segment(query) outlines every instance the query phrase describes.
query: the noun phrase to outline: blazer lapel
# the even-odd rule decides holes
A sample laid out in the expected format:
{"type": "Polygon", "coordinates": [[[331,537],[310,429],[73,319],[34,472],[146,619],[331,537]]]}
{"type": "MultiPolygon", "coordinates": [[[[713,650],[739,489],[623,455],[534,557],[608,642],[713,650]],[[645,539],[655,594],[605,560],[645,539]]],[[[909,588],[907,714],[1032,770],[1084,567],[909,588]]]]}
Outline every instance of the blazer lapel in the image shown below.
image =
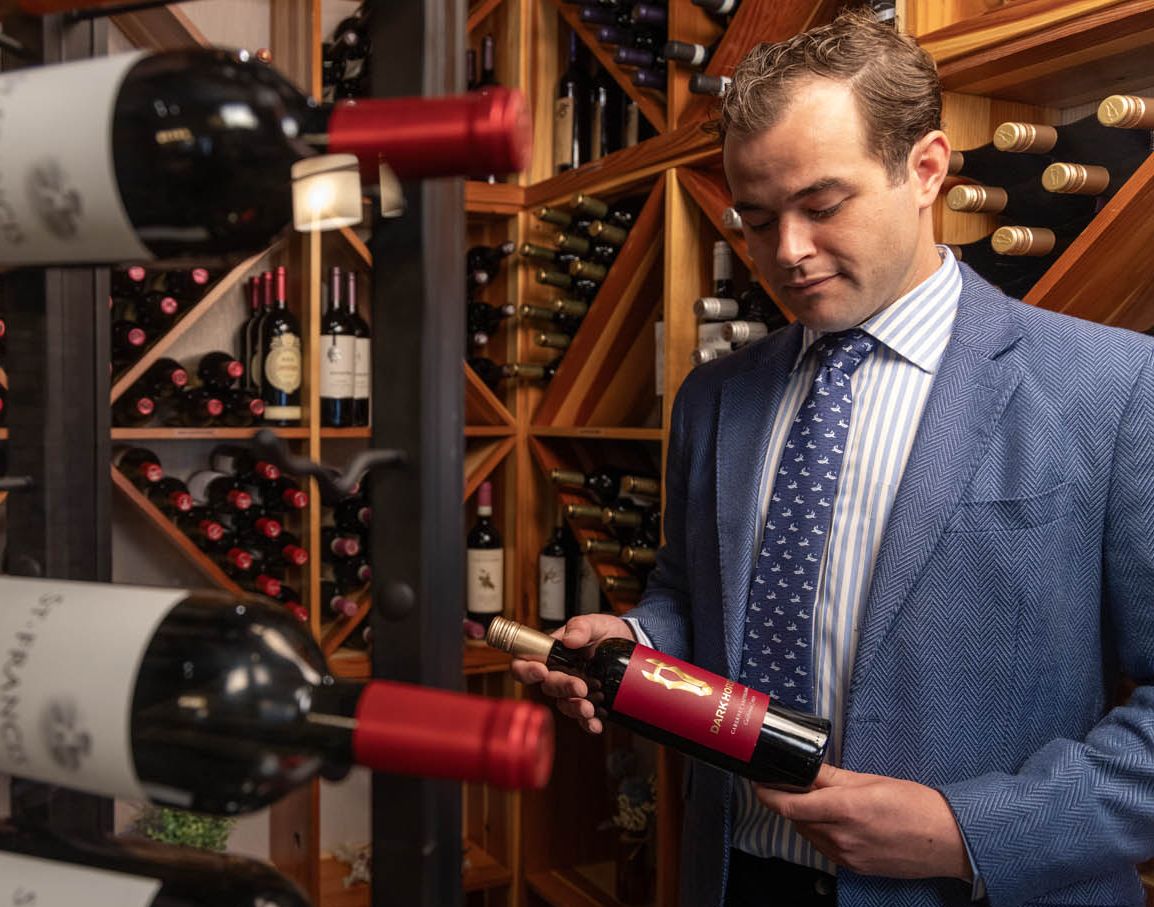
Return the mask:
{"type": "Polygon", "coordinates": [[[963,268],[964,280],[954,330],[940,363],[882,541],[862,619],[851,687],[855,690],[868,674],[872,662],[897,613],[930,556],[985,451],[1003,411],[1022,375],[1018,369],[995,360],[1015,343],[1020,335],[1003,298],[967,269],[963,268]]]}
{"type": "Polygon", "coordinates": [[[717,426],[716,465],[717,524],[724,635],[730,677],[738,677],[749,587],[759,520],[759,493],[773,421],[790,376],[790,370],[799,350],[802,334],[801,325],[793,325],[759,345],[757,360],[747,369],[728,378],[722,386],[717,426]]]}

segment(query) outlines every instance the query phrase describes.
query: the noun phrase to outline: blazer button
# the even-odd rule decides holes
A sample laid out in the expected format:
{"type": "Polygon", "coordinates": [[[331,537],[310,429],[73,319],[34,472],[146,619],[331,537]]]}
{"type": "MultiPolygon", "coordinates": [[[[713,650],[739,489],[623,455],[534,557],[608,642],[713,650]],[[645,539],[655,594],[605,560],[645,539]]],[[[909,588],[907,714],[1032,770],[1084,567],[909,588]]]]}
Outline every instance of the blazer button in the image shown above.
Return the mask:
{"type": "Polygon", "coordinates": [[[834,890],[834,885],[832,881],[822,878],[820,878],[814,881],[814,890],[818,895],[825,896],[832,894],[834,890]]]}

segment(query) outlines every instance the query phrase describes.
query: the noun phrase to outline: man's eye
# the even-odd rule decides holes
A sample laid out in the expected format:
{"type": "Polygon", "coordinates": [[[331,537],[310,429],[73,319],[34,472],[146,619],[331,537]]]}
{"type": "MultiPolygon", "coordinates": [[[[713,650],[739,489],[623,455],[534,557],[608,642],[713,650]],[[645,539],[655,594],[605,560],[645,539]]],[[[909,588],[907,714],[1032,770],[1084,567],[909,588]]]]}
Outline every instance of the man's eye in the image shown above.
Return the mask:
{"type": "Polygon", "coordinates": [[[757,224],[752,223],[747,220],[744,221],[744,225],[750,230],[756,232],[761,232],[773,228],[777,223],[777,218],[771,218],[770,220],[757,224]]]}
{"type": "Polygon", "coordinates": [[[822,220],[827,219],[835,215],[843,206],[844,202],[840,202],[832,206],[822,209],[810,210],[810,217],[816,220],[822,220]]]}

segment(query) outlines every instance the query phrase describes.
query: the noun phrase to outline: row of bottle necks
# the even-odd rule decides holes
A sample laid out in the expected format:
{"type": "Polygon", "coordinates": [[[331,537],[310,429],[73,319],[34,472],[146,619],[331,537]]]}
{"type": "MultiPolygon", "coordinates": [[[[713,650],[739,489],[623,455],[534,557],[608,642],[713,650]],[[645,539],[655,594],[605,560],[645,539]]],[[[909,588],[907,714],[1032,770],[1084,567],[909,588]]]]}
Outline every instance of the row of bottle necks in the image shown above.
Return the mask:
{"type": "MultiPolygon", "coordinates": [[[[207,468],[196,470],[183,480],[167,473],[158,455],[145,447],[121,446],[114,448],[112,464],[208,558],[241,587],[281,602],[302,620],[308,620],[306,604],[295,587],[313,554],[302,540],[301,514],[310,504],[309,494],[293,479],[282,474],[276,465],[260,459],[247,445],[217,445],[208,456],[207,468]]],[[[321,621],[353,616],[358,610],[357,598],[371,579],[371,536],[372,510],[364,488],[340,500],[327,503],[323,512],[319,552],[322,563],[321,621]]]]}
{"type": "MultiPolygon", "coordinates": [[[[287,268],[281,266],[250,277],[245,286],[248,315],[238,333],[235,350],[215,350],[199,358],[194,369],[170,358],[159,359],[121,396],[114,413],[114,424],[137,427],[152,424],[237,427],[262,423],[283,426],[300,425],[302,418],[301,390],[304,371],[303,346],[299,321],[287,304],[287,268]]],[[[333,266],[326,272],[325,307],[316,348],[319,361],[319,417],[321,426],[340,428],[368,425],[370,416],[372,344],[371,330],[358,311],[358,272],[333,266]]],[[[151,274],[139,266],[113,271],[110,303],[113,313],[111,332],[113,375],[120,374],[140,360],[154,342],[173,328],[211,285],[206,269],[151,274]],[[194,273],[199,293],[176,293],[171,290],[171,274],[194,273]]]]}
{"type": "MultiPolygon", "coordinates": [[[[555,529],[538,556],[538,610],[542,627],[560,627],[571,615],[612,610],[601,589],[626,597],[640,596],[650,571],[655,565],[660,539],[660,484],[656,476],[631,472],[612,466],[601,466],[588,473],[557,468],[552,470],[549,477],[558,494],[579,498],[557,503],[555,529]],[[615,573],[601,577],[596,566],[599,562],[619,568],[615,573]]],[[[468,618],[485,628],[505,608],[504,540],[493,519],[492,485],[486,481],[479,487],[476,498],[476,518],[467,535],[466,606],[468,618]]]]}

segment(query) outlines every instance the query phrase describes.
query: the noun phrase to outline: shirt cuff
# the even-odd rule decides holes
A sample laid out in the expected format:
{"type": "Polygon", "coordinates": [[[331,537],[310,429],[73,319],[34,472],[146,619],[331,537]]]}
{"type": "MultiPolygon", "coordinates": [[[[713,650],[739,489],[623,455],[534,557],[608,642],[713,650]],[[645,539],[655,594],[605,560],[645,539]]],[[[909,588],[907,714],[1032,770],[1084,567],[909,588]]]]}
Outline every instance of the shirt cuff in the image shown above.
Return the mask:
{"type": "Polygon", "coordinates": [[[974,858],[964,834],[963,833],[962,838],[966,853],[967,859],[970,865],[973,881],[971,891],[971,901],[977,902],[985,899],[987,895],[986,888],[984,881],[979,874],[974,858]]]}
{"type": "Polygon", "coordinates": [[[629,626],[637,642],[650,648],[654,648],[651,640],[641,627],[639,621],[634,618],[626,617],[622,618],[629,626]]]}

